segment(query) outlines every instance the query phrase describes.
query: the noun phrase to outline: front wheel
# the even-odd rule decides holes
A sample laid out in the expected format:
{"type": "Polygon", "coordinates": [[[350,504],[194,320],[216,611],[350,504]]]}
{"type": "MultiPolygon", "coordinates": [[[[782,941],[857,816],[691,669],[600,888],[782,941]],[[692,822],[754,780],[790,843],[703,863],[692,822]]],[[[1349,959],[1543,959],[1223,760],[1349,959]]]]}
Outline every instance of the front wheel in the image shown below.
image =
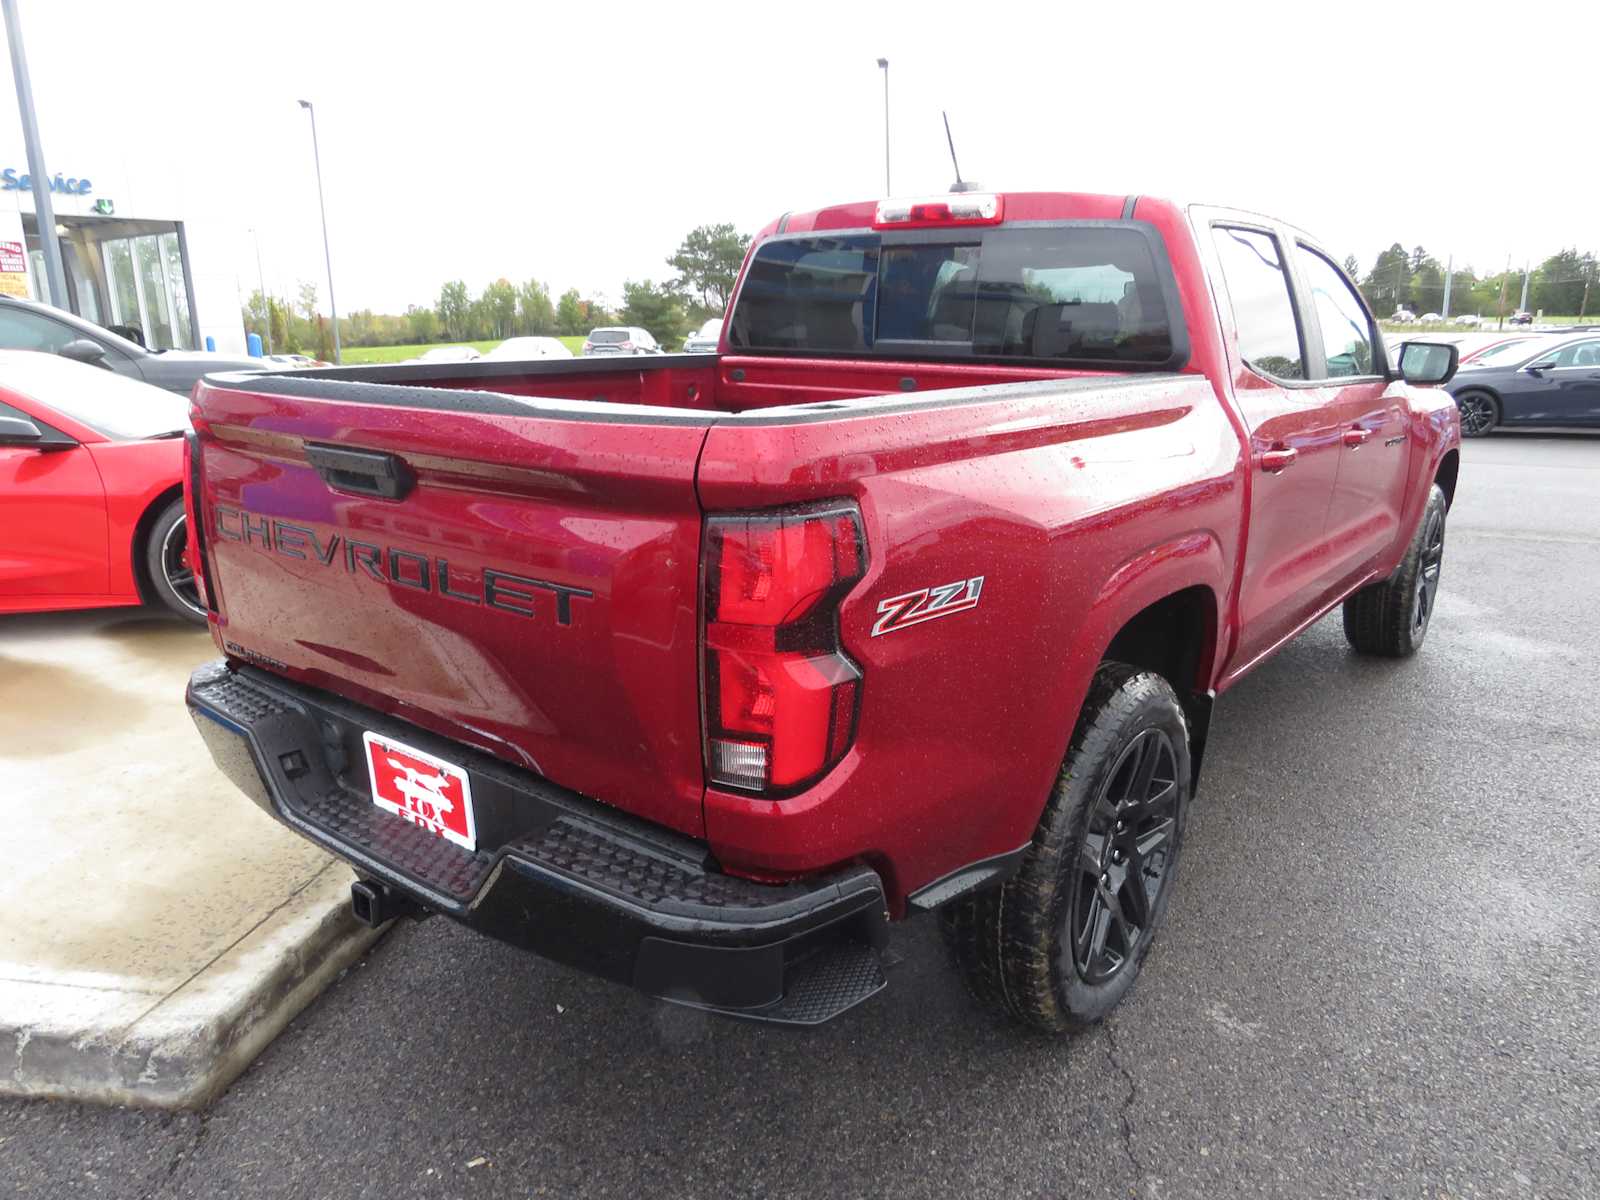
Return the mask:
{"type": "Polygon", "coordinates": [[[182,498],[176,498],[161,510],[152,525],[144,548],[146,567],[155,599],[174,614],[192,623],[206,623],[206,613],[199,601],[193,566],[189,561],[185,507],[182,498]]]}
{"type": "Polygon", "coordinates": [[[1494,397],[1485,392],[1475,391],[1465,391],[1455,397],[1460,415],[1461,435],[1468,438],[1482,436],[1493,430],[1500,421],[1500,411],[1494,397]]]}
{"type": "Polygon", "coordinates": [[[1400,567],[1388,580],[1369,586],[1346,599],[1343,606],[1343,624],[1348,642],[1356,651],[1369,655],[1398,658],[1413,655],[1424,642],[1435,607],[1442,570],[1447,506],[1443,492],[1437,484],[1432,486],[1418,527],[1400,567]]]}
{"type": "Polygon", "coordinates": [[[1168,902],[1175,877],[1191,789],[1188,731],[1182,708],[1170,685],[1158,675],[1121,664],[1106,663],[1096,672],[1060,773],[1017,875],[1001,886],[951,904],[943,914],[944,933],[971,993],[986,1006],[1046,1031],[1072,1031],[1101,1021],[1133,986],[1168,902]]]}

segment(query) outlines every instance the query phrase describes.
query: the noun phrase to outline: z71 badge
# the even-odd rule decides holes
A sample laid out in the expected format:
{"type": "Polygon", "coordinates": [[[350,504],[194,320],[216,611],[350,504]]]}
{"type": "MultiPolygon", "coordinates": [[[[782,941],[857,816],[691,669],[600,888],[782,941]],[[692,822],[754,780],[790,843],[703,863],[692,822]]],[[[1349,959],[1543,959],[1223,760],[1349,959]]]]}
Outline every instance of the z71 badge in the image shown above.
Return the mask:
{"type": "Polygon", "coordinates": [[[979,576],[904,594],[881,601],[877,607],[878,618],[871,631],[871,636],[878,636],[930,620],[975,608],[978,604],[985,576],[979,576]]]}

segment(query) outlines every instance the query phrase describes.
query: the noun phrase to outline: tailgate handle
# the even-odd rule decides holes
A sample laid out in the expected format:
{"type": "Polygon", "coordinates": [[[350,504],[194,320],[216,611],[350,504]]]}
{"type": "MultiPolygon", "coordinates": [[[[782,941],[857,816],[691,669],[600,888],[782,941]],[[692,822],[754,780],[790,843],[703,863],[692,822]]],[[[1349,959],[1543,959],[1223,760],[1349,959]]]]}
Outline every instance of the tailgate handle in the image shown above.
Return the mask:
{"type": "Polygon", "coordinates": [[[357,450],[307,443],[305,447],[307,458],[330,489],[392,499],[401,499],[411,491],[416,482],[415,475],[407,463],[396,455],[379,451],[357,450]]]}

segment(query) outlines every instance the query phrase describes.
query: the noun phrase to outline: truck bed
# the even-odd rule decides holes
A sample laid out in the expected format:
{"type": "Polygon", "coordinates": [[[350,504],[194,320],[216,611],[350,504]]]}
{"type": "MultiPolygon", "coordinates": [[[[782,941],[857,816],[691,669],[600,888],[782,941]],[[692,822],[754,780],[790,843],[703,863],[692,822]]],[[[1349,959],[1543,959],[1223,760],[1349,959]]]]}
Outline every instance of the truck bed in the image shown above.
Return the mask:
{"type": "MultiPolygon", "coordinates": [[[[404,364],[298,371],[264,378],[265,389],[276,394],[308,396],[329,395],[326,385],[380,385],[385,388],[484,391],[502,395],[679,409],[726,414],[788,405],[1075,376],[1086,372],[1030,367],[932,362],[916,363],[700,354],[521,362],[477,362],[466,364],[404,364]]],[[[403,403],[402,392],[389,390],[383,403],[403,403]]],[[[343,392],[353,398],[362,391],[343,392]]]]}

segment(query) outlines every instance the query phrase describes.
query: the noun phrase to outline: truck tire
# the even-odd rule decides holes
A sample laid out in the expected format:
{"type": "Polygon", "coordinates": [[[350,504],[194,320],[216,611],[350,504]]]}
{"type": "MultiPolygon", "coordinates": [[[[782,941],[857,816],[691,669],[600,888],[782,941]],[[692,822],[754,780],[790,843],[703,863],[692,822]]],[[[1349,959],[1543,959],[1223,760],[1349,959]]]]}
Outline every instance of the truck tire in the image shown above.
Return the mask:
{"type": "Polygon", "coordinates": [[[1435,605],[1441,572],[1447,507],[1442,490],[1435,484],[1431,488],[1419,525],[1400,567],[1387,581],[1367,586],[1345,600],[1343,607],[1343,624],[1348,643],[1359,653],[1376,656],[1402,658],[1414,654],[1423,644],[1435,605]]]}
{"type": "Polygon", "coordinates": [[[950,904],[942,913],[943,932],[968,989],[981,1005],[1040,1029],[1055,1032],[1080,1030],[1103,1019],[1133,985],[1167,904],[1174,881],[1191,789],[1188,727],[1178,698],[1163,677],[1128,665],[1105,662],[1094,676],[1061,770],[1019,870],[1007,883],[950,904]]]}
{"type": "Polygon", "coordinates": [[[144,545],[144,560],[154,599],[175,615],[194,624],[206,624],[206,613],[199,601],[194,579],[194,572],[187,562],[187,534],[184,500],[178,497],[169,502],[160,512],[152,523],[144,545]]]}

